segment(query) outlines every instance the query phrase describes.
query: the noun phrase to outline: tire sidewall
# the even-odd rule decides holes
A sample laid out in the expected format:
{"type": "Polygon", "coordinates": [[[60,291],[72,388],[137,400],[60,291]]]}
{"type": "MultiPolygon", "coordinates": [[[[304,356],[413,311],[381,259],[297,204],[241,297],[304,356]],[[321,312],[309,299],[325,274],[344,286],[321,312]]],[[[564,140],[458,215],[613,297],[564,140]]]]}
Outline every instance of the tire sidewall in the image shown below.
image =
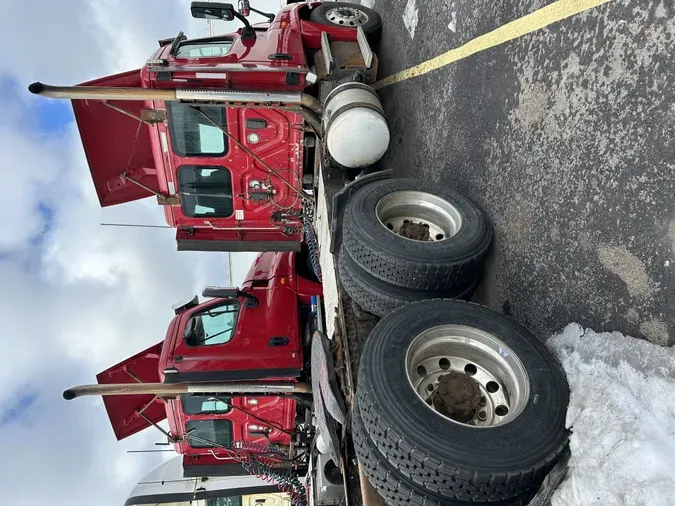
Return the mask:
{"type": "Polygon", "coordinates": [[[391,257],[395,257],[407,262],[417,262],[423,264],[433,264],[439,262],[461,262],[474,258],[477,252],[487,249],[491,235],[489,224],[483,212],[467,198],[452,190],[414,179],[397,179],[374,183],[357,193],[347,208],[344,222],[355,226],[345,226],[344,234],[350,234],[360,243],[366,245],[391,257]],[[387,229],[380,221],[376,213],[376,207],[382,198],[394,192],[408,190],[426,192],[444,199],[456,207],[462,218],[462,224],[458,233],[446,240],[438,241],[422,241],[410,240],[399,236],[387,229]]]}
{"type": "MultiPolygon", "coordinates": [[[[473,304],[447,300],[437,300],[411,304],[397,310],[384,319],[375,327],[364,348],[359,373],[359,393],[362,406],[370,401],[393,431],[415,448],[459,468],[497,472],[525,468],[540,462],[558,449],[566,441],[565,421],[568,398],[568,387],[563,372],[541,342],[525,329],[502,315],[473,304]],[[470,427],[447,420],[433,411],[417,396],[408,380],[405,362],[408,347],[415,337],[425,330],[443,324],[456,324],[479,328],[496,336],[518,356],[527,372],[530,384],[530,395],[522,412],[513,420],[503,425],[486,428],[470,427]]],[[[376,427],[368,427],[370,433],[376,427]]]]}

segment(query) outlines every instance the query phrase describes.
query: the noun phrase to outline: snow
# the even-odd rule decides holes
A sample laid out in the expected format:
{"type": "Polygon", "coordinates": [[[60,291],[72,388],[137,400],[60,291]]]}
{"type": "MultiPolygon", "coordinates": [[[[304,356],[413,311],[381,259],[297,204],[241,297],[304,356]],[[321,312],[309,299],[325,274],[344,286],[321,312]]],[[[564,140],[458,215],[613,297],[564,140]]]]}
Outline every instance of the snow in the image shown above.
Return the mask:
{"type": "Polygon", "coordinates": [[[334,339],[335,327],[335,321],[338,314],[337,308],[339,303],[339,298],[335,260],[329,249],[330,241],[330,228],[328,196],[325,191],[323,180],[322,168],[320,168],[317,207],[315,219],[315,230],[320,246],[319,259],[321,268],[324,302],[326,329],[326,334],[330,339],[334,339]]]}
{"type": "Polygon", "coordinates": [[[402,16],[404,25],[411,37],[414,40],[415,32],[418,22],[418,10],[416,4],[416,0],[408,0],[406,5],[402,16]]]}
{"type": "Polygon", "coordinates": [[[546,344],[562,363],[570,383],[571,395],[566,424],[572,431],[570,442],[572,455],[567,476],[553,496],[552,506],[590,505],[671,506],[675,504],[675,348],[666,348],[616,333],[598,333],[571,323],[559,334],[552,336],[546,344]]]}

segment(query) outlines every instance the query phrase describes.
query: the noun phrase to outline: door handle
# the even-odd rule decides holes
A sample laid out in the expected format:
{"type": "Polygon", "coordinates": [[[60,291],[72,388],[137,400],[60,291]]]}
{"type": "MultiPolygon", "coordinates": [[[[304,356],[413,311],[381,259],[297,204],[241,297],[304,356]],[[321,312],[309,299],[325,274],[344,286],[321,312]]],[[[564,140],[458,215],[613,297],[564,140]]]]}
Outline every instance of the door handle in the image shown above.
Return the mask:
{"type": "Polygon", "coordinates": [[[289,344],[290,340],[288,337],[283,337],[279,336],[277,337],[272,337],[269,341],[269,345],[270,347],[274,347],[285,346],[289,344]]]}

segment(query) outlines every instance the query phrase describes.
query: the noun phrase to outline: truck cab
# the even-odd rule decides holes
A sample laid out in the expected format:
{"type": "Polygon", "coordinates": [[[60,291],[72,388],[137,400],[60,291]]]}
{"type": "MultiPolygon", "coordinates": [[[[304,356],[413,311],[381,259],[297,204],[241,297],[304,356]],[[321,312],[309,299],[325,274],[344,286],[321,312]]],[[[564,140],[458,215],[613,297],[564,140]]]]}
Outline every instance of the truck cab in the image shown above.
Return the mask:
{"type": "MultiPolygon", "coordinates": [[[[166,222],[176,229],[177,249],[200,251],[299,251],[303,240],[303,206],[312,200],[305,196],[313,190],[316,139],[321,129],[321,108],[317,96],[314,56],[322,53],[322,34],[334,42],[357,43],[357,26],[345,26],[326,20],[324,24],[310,21],[310,13],[322,2],[304,2],[285,5],[269,22],[251,26],[235,9],[222,11],[243,20],[247,25],[233,33],[189,40],[181,32],[175,37],[159,41],[159,46],[142,68],[90,81],[74,88],[87,89],[82,98],[69,95],[93,181],[101,206],[110,206],[154,196],[163,209],[166,222]]],[[[43,93],[44,85],[36,83],[29,88],[35,93],[43,93]]]]}
{"type": "MultiPolygon", "coordinates": [[[[295,252],[270,252],[259,254],[240,289],[211,289],[204,292],[218,296],[199,303],[197,296],[189,302],[176,307],[165,340],[97,374],[98,384],[151,383],[178,383],[203,384],[223,382],[297,380],[305,375],[303,333],[307,313],[312,297],[321,295],[321,284],[297,274],[295,252]]],[[[297,398],[290,396],[233,396],[197,393],[187,393],[174,397],[163,397],[148,394],[106,396],[103,400],[118,441],[166,419],[169,427],[168,441],[173,444],[177,452],[186,456],[186,465],[214,465],[231,462],[229,450],[239,442],[256,450],[270,444],[288,446],[295,431],[298,408],[297,398]]]]}

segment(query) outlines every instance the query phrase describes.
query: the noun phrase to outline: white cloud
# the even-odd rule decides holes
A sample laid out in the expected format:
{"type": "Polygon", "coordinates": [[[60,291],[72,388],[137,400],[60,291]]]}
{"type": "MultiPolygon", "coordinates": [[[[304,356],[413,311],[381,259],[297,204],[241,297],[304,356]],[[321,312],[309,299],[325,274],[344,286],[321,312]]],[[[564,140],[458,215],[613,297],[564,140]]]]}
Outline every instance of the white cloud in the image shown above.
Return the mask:
{"type": "MultiPolygon", "coordinates": [[[[0,444],[10,461],[3,469],[2,503],[18,506],[44,504],[121,505],[135,482],[165,456],[161,454],[126,454],[127,449],[150,448],[163,437],[151,429],[122,442],[116,442],[100,399],[80,399],[67,403],[60,398],[62,390],[75,384],[95,382],[95,373],[163,339],[172,314],[170,304],[199,292],[203,286],[226,284],[227,258],[226,254],[176,252],[174,230],[100,227],[100,222],[163,223],[163,213],[151,199],[106,209],[99,207],[74,124],[56,134],[40,132],[32,116],[38,98],[30,96],[24,87],[35,80],[56,84],[71,84],[141,66],[157,46],[157,40],[175,35],[180,29],[193,36],[207,35],[205,21],[189,19],[189,0],[83,0],[63,2],[37,0],[28,6],[25,2],[0,2],[0,41],[5,49],[0,64],[0,89],[6,92],[0,104],[0,177],[3,182],[0,213],[3,217],[0,238],[0,331],[5,358],[0,373],[0,416],[13,415],[0,426],[0,444]],[[36,396],[31,405],[17,408],[24,397],[36,396]],[[51,209],[51,220],[38,210],[41,204],[51,209]]],[[[243,254],[232,257],[233,282],[240,284],[254,255],[243,254]]],[[[259,7],[276,10],[275,2],[262,2],[259,7]]],[[[227,31],[227,23],[219,23],[218,31],[227,31]]]]}

